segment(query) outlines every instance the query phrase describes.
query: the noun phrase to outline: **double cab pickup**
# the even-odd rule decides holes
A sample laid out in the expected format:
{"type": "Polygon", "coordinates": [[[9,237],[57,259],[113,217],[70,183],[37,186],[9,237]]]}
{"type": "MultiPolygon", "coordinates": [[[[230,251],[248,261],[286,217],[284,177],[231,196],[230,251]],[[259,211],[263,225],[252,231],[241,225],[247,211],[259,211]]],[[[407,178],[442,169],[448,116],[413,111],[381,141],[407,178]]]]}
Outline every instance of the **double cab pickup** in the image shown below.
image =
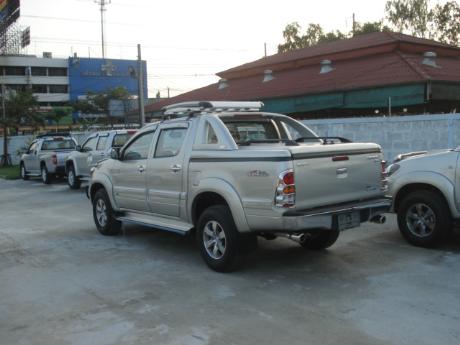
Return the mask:
{"type": "Polygon", "coordinates": [[[261,111],[263,104],[259,102],[186,102],[165,107],[163,120],[146,126],[130,139],[121,149],[112,151],[112,158],[98,163],[91,171],[88,195],[92,203],[94,220],[97,228],[103,235],[117,235],[123,223],[136,223],[181,234],[194,233],[203,258],[209,267],[217,271],[233,270],[241,254],[255,248],[258,235],[271,240],[279,236],[291,238],[307,249],[319,250],[330,247],[338,238],[340,231],[355,227],[366,221],[383,222],[383,212],[388,211],[391,201],[385,197],[386,183],[383,172],[381,147],[373,143],[353,143],[341,138],[321,138],[303,124],[287,116],[261,111]]]}

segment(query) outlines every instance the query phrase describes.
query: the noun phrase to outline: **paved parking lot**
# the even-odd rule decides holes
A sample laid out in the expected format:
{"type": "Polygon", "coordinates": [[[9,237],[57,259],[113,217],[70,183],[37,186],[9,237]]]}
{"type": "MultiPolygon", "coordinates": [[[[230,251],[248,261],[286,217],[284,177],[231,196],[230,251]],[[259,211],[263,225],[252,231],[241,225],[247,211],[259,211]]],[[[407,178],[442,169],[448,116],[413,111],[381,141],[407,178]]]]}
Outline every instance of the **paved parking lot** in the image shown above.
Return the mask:
{"type": "Polygon", "coordinates": [[[138,227],[126,227],[123,236],[109,238],[98,234],[92,220],[91,207],[82,190],[71,192],[63,182],[46,187],[38,181],[0,181],[0,344],[60,344],[176,344],[180,345],[229,344],[407,344],[428,345],[460,343],[460,236],[456,235],[448,245],[435,251],[408,246],[400,237],[393,216],[385,226],[367,225],[344,233],[332,248],[323,252],[308,252],[289,240],[259,241],[259,249],[248,257],[239,271],[229,274],[219,274],[209,270],[202,261],[192,239],[138,227]]]}

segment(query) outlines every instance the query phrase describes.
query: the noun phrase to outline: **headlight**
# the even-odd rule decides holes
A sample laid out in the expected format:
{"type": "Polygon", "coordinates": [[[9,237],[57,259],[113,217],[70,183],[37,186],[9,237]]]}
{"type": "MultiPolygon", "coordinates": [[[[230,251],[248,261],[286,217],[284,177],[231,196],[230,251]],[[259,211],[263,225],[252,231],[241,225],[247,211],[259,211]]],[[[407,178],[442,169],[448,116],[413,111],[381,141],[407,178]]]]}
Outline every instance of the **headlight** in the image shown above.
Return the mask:
{"type": "Polygon", "coordinates": [[[93,167],[90,169],[90,174],[93,175],[93,174],[96,169],[97,168],[93,167]]]}
{"type": "Polygon", "coordinates": [[[395,173],[400,167],[400,165],[396,163],[392,164],[386,169],[386,176],[388,177],[395,173]]]}

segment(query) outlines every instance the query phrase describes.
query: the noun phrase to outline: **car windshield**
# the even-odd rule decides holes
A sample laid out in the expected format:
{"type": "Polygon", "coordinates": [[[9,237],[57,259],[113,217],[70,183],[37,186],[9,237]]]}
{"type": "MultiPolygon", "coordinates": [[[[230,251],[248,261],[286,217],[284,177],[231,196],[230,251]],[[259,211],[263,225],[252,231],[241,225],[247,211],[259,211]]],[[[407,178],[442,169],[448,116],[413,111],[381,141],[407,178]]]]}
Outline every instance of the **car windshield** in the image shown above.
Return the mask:
{"type": "Polygon", "coordinates": [[[42,145],[41,150],[72,150],[76,148],[75,142],[71,139],[55,139],[57,138],[50,140],[45,140],[42,145]]]}

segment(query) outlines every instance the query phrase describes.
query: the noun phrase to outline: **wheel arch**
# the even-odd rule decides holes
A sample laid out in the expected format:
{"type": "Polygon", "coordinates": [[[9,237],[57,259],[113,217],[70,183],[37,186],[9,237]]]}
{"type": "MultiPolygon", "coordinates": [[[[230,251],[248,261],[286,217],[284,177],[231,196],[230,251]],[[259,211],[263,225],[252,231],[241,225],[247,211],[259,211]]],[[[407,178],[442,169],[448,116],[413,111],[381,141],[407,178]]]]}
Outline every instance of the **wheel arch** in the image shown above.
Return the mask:
{"type": "Polygon", "coordinates": [[[431,184],[427,183],[411,183],[402,187],[398,192],[394,199],[394,209],[397,214],[402,201],[405,197],[413,192],[418,191],[430,191],[437,194],[450,208],[450,203],[446,198],[443,192],[437,187],[431,184]]]}
{"type": "Polygon", "coordinates": [[[212,205],[220,204],[227,205],[230,210],[235,223],[239,232],[249,232],[250,230],[242,204],[242,203],[235,189],[226,181],[219,179],[205,179],[200,181],[200,189],[191,193],[192,199],[191,203],[189,205],[189,213],[192,223],[196,225],[199,217],[206,208],[212,205]]]}

